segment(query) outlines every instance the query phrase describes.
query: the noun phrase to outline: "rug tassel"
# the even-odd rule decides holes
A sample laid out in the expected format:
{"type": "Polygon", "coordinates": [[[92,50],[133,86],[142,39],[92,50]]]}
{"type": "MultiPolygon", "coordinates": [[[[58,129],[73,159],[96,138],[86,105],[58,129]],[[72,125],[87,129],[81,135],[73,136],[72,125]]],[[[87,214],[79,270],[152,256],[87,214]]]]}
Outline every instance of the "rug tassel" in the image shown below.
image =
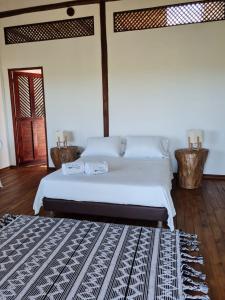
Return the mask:
{"type": "MultiPolygon", "coordinates": [[[[206,294],[208,293],[208,288],[206,284],[204,283],[199,283],[195,281],[188,277],[184,276],[183,277],[183,281],[187,283],[190,283],[191,285],[192,286],[188,285],[189,288],[191,288],[191,290],[196,290],[197,287],[197,291],[200,291],[206,294]]],[[[185,283],[184,285],[186,286],[185,283]]]]}
{"type": "Polygon", "coordinates": [[[183,245],[183,247],[181,244],[181,251],[188,251],[192,252],[197,251],[198,253],[199,249],[198,245],[186,245],[188,246],[183,245]]]}
{"type": "Polygon", "coordinates": [[[198,278],[204,281],[206,279],[206,275],[203,273],[199,271],[198,271],[186,264],[185,264],[181,266],[182,270],[182,274],[184,274],[184,275],[193,277],[198,278]]]}
{"type": "Polygon", "coordinates": [[[193,285],[188,285],[184,284],[183,286],[183,290],[187,290],[192,291],[201,292],[205,294],[209,293],[208,292],[208,288],[207,285],[203,284],[205,283],[198,284],[200,283],[195,283],[194,281],[189,278],[189,282],[187,282],[192,284],[193,285]]]}
{"type": "Polygon", "coordinates": [[[0,217],[0,229],[4,228],[4,226],[8,225],[10,222],[14,220],[17,216],[10,214],[5,214],[4,217],[3,215],[1,219],[0,217]]]}
{"type": "Polygon", "coordinates": [[[194,299],[199,300],[210,300],[209,296],[208,295],[204,295],[192,296],[185,293],[184,294],[184,299],[186,300],[190,300],[194,299]]]}
{"type": "Polygon", "coordinates": [[[204,282],[206,275],[201,272],[194,269],[193,267],[189,266],[189,263],[203,264],[203,256],[198,256],[190,255],[189,252],[199,251],[199,243],[197,239],[197,234],[189,234],[182,232],[179,233],[180,251],[181,269],[183,284],[183,294],[184,300],[192,299],[205,300],[210,300],[208,293],[208,286],[204,282]],[[199,295],[189,295],[189,291],[191,292],[193,291],[201,294],[199,295]]]}
{"type": "Polygon", "coordinates": [[[203,264],[203,257],[201,256],[193,256],[183,252],[182,254],[181,252],[181,258],[182,262],[191,262],[201,264],[203,264]]]}
{"type": "Polygon", "coordinates": [[[192,238],[182,237],[180,238],[180,242],[181,244],[194,245],[198,245],[200,244],[198,240],[196,238],[192,238]]]}
{"type": "Polygon", "coordinates": [[[198,236],[196,234],[192,234],[186,233],[182,231],[180,231],[179,234],[180,238],[184,237],[187,238],[191,238],[197,240],[198,236]]]}
{"type": "Polygon", "coordinates": [[[183,244],[192,245],[199,245],[200,244],[198,240],[196,239],[184,238],[180,238],[180,242],[183,246],[183,244]]]}
{"type": "Polygon", "coordinates": [[[199,251],[199,249],[198,247],[200,243],[199,243],[197,239],[197,235],[183,234],[180,237],[180,244],[182,247],[181,251],[182,250],[191,251],[199,251]]]}

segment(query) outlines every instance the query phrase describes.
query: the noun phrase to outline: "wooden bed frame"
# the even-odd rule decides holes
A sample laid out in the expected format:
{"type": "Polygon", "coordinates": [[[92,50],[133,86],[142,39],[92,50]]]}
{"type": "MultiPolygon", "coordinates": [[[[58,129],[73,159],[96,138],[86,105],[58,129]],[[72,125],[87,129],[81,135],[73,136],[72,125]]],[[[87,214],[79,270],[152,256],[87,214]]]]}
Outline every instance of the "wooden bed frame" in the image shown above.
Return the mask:
{"type": "Polygon", "coordinates": [[[167,220],[168,216],[167,209],[160,207],[153,207],[134,205],[117,204],[94,202],[74,201],[59,199],[44,198],[43,203],[44,209],[52,213],[63,213],[83,215],[88,216],[107,217],[127,219],[133,220],[146,221],[158,221],[159,226],[167,220]]]}

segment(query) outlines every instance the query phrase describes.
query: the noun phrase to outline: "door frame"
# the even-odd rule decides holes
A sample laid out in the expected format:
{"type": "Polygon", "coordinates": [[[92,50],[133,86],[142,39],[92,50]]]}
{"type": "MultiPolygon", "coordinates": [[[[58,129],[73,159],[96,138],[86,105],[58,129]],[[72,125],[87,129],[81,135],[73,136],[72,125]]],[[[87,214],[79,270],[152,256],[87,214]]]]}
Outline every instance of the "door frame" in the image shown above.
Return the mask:
{"type": "Polygon", "coordinates": [[[15,151],[16,163],[16,167],[20,167],[19,158],[18,135],[18,131],[16,119],[16,105],[15,100],[14,85],[13,76],[14,72],[16,72],[28,70],[34,70],[39,69],[41,70],[42,78],[43,89],[44,107],[45,116],[44,120],[45,128],[46,150],[46,163],[47,167],[49,167],[48,148],[47,129],[46,107],[45,98],[45,97],[44,74],[42,65],[41,67],[39,66],[40,67],[14,68],[8,69],[9,85],[10,90],[11,106],[12,111],[13,131],[14,137],[15,151]]]}

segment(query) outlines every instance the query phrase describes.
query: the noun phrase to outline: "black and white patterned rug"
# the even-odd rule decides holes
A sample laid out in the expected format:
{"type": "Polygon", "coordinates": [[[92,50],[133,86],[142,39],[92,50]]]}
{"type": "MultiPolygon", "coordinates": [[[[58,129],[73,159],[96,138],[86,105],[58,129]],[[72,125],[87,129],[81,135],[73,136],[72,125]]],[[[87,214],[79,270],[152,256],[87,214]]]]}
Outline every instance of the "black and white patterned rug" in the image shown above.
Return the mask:
{"type": "Polygon", "coordinates": [[[186,234],[177,230],[173,232],[163,229],[81,221],[72,219],[66,219],[23,216],[15,216],[6,215],[0,222],[0,300],[16,299],[29,300],[46,299],[78,299],[82,300],[97,299],[113,299],[158,300],[209,299],[207,295],[208,287],[204,284],[205,276],[189,265],[195,263],[202,263],[202,257],[190,255],[189,251],[198,251],[198,243],[195,235],[186,234]]]}

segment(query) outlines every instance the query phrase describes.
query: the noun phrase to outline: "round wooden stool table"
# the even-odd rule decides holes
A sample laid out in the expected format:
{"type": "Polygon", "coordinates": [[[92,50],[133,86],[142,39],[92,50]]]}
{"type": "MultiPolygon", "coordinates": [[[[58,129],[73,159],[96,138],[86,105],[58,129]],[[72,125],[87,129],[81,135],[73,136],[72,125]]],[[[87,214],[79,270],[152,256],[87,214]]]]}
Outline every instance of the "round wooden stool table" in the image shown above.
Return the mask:
{"type": "Polygon", "coordinates": [[[57,169],[61,168],[63,162],[64,163],[70,162],[74,161],[79,158],[78,147],[76,146],[69,146],[67,147],[60,147],[62,148],[55,147],[50,149],[50,153],[52,160],[54,164],[57,169]]]}
{"type": "Polygon", "coordinates": [[[178,164],[178,170],[179,184],[182,188],[189,189],[196,189],[200,187],[202,182],[203,173],[204,167],[208,154],[209,150],[207,149],[202,148],[200,149],[179,149],[175,151],[175,156],[177,160],[178,164]]]}

